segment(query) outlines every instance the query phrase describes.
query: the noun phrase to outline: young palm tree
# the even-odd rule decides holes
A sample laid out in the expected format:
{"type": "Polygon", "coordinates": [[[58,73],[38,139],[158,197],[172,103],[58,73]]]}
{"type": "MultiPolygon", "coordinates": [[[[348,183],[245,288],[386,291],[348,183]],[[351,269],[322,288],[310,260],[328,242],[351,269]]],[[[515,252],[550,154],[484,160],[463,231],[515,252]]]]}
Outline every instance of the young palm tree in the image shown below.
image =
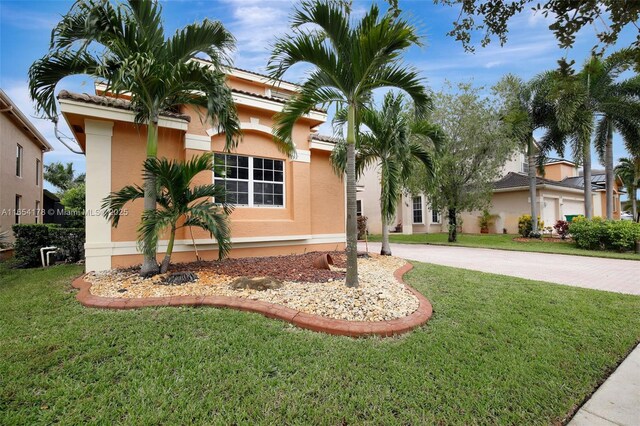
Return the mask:
{"type": "Polygon", "coordinates": [[[532,232],[538,233],[538,216],[536,198],[536,167],[538,154],[534,134],[535,130],[554,128],[555,111],[552,104],[548,100],[550,74],[544,73],[527,82],[513,75],[506,75],[498,86],[498,91],[502,91],[506,98],[506,109],[503,121],[508,127],[509,131],[519,142],[522,149],[526,152],[528,164],[529,190],[532,224],[532,232]]]}
{"type": "MultiPolygon", "coordinates": [[[[419,138],[426,139],[430,145],[437,145],[442,134],[437,127],[425,121],[416,122],[411,120],[404,108],[402,95],[389,92],[385,95],[381,111],[363,107],[361,111],[360,123],[367,128],[357,128],[357,151],[355,163],[356,177],[361,176],[365,169],[374,165],[380,169],[380,205],[382,221],[382,255],[391,255],[389,240],[388,224],[395,217],[398,203],[402,194],[403,184],[407,182],[413,171],[416,160],[424,165],[429,174],[433,175],[433,165],[431,155],[422,141],[416,140],[419,138]]],[[[339,143],[332,153],[331,159],[335,170],[343,176],[346,167],[347,147],[345,143],[339,143]]],[[[343,110],[337,114],[334,122],[340,130],[345,123],[347,112],[343,110]]]]}
{"type": "Polygon", "coordinates": [[[318,105],[336,104],[347,109],[347,134],[346,138],[347,156],[346,166],[347,184],[347,286],[354,287],[358,285],[357,262],[356,175],[355,160],[356,129],[363,106],[370,100],[373,90],[385,87],[395,87],[408,93],[413,100],[417,115],[424,114],[431,106],[430,98],[416,70],[402,63],[401,56],[410,46],[421,44],[415,28],[399,15],[393,7],[388,13],[381,13],[377,5],[373,5],[359,21],[352,20],[350,8],[345,2],[335,2],[327,0],[305,1],[295,8],[292,18],[293,34],[283,37],[276,41],[268,67],[273,78],[280,78],[293,66],[300,63],[310,64],[312,68],[299,92],[287,102],[282,112],[276,116],[274,128],[276,138],[293,146],[292,133],[296,121],[318,105]]]}
{"type": "MultiPolygon", "coordinates": [[[[220,22],[207,20],[188,25],[166,39],[162,23],[160,2],[149,0],[128,0],[121,4],[113,4],[107,0],[79,0],[54,28],[49,53],[34,63],[29,70],[30,93],[40,110],[57,122],[57,110],[54,91],[58,83],[66,76],[85,74],[107,83],[106,91],[129,96],[137,124],[147,125],[147,158],[156,158],[158,143],[158,121],[162,111],[177,109],[180,105],[189,104],[200,106],[206,111],[206,118],[217,125],[219,130],[226,132],[226,148],[234,147],[239,133],[239,125],[230,90],[226,85],[222,67],[227,65],[227,51],[234,46],[234,38],[220,22]],[[212,63],[209,67],[191,59],[197,54],[205,54],[212,63]]],[[[154,240],[143,243],[145,256],[141,271],[145,275],[157,273],[158,267],[154,254],[156,249],[154,240]]],[[[156,208],[154,175],[149,175],[144,186],[144,208],[147,215],[156,208]]]]}
{"type": "MultiPolygon", "coordinates": [[[[150,158],[145,161],[143,173],[146,178],[153,176],[156,186],[156,201],[159,209],[145,211],[138,229],[139,237],[143,250],[151,246],[145,242],[152,241],[156,246],[160,234],[168,228],[170,231],[168,244],[165,256],[161,264],[160,272],[165,273],[169,266],[174,245],[176,232],[179,228],[195,226],[207,230],[217,240],[220,259],[224,258],[231,248],[228,216],[233,208],[225,203],[213,203],[212,198],[224,199],[224,188],[211,184],[191,186],[192,182],[197,174],[213,170],[213,153],[207,153],[184,162],[173,160],[150,158]]],[[[128,185],[104,198],[102,207],[105,217],[111,221],[113,227],[117,227],[119,223],[120,213],[126,204],[145,196],[144,190],[139,185],[128,185]]],[[[145,252],[146,255],[155,255],[155,252],[145,252]]]]}
{"type": "Polygon", "coordinates": [[[637,199],[637,191],[640,186],[640,158],[633,159],[627,158],[620,158],[619,163],[615,168],[615,173],[622,181],[626,189],[631,201],[633,220],[639,223],[640,217],[638,214],[637,199]]]}
{"type": "Polygon", "coordinates": [[[601,160],[605,164],[606,182],[607,218],[611,220],[613,213],[613,187],[614,183],[613,152],[613,133],[618,131],[628,147],[637,144],[640,137],[640,124],[637,119],[640,114],[640,78],[636,76],[618,82],[618,77],[633,64],[631,52],[627,49],[615,53],[604,59],[593,54],[579,73],[562,76],[558,85],[557,114],[561,130],[571,134],[574,146],[581,151],[585,184],[585,214],[589,219],[592,215],[591,180],[591,138],[595,129],[595,145],[601,160]]]}

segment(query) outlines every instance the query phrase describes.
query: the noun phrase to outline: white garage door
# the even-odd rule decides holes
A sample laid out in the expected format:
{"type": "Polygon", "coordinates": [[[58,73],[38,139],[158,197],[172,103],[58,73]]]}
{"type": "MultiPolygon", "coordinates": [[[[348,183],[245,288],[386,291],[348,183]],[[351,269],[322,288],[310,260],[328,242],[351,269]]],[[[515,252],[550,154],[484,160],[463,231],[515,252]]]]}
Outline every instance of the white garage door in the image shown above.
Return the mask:
{"type": "MultiPolygon", "coordinates": [[[[563,205],[563,215],[584,215],[584,204],[582,201],[574,200],[566,200],[565,198],[563,205]]],[[[562,219],[566,219],[564,216],[562,219]]]]}
{"type": "Polygon", "coordinates": [[[546,227],[552,226],[556,223],[558,214],[558,208],[557,208],[559,199],[553,198],[549,198],[545,197],[543,201],[543,206],[544,206],[541,218],[544,222],[546,227]]]}

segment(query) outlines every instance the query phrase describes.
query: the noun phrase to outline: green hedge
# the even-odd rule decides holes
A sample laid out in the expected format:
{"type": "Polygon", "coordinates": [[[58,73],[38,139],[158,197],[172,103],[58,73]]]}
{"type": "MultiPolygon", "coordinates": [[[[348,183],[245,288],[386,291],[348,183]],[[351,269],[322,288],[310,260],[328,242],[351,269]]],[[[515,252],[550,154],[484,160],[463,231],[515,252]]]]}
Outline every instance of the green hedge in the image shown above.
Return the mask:
{"type": "Polygon", "coordinates": [[[14,253],[17,267],[25,268],[41,266],[40,248],[47,246],[54,246],[58,247],[63,258],[69,262],[76,262],[80,260],[84,257],[85,230],[81,228],[61,228],[55,225],[41,224],[17,224],[12,227],[15,236],[14,253]]]}
{"type": "Polygon", "coordinates": [[[582,217],[578,217],[573,220],[569,226],[569,232],[578,247],[591,250],[614,250],[622,252],[634,250],[636,241],[640,240],[640,224],[629,221],[608,221],[600,218],[586,219],[582,217]]]}

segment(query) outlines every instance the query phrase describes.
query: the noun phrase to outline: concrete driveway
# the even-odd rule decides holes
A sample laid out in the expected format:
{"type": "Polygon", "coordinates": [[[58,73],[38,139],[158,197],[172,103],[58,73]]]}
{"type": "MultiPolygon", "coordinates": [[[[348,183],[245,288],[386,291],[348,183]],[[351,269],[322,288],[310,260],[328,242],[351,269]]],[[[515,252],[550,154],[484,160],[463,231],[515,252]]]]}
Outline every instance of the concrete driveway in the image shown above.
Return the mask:
{"type": "MultiPolygon", "coordinates": [[[[460,247],[412,244],[391,244],[392,255],[410,260],[523,278],[581,287],[629,294],[640,295],[640,261],[601,258],[554,254],[460,247]]],[[[369,252],[380,252],[380,243],[368,243],[369,252]]],[[[365,251],[365,243],[358,243],[359,250],[365,251]]]]}

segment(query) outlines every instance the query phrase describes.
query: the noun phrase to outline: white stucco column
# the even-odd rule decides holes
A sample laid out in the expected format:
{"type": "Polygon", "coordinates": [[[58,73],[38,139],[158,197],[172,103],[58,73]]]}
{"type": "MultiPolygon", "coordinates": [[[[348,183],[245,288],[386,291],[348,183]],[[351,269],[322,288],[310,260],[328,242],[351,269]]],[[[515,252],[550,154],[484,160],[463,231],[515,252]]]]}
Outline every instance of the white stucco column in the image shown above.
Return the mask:
{"type": "MultiPolygon", "coordinates": [[[[410,195],[402,195],[402,233],[408,235],[413,234],[413,197],[410,195]]],[[[424,207],[423,209],[423,215],[424,213],[424,207]]]]}
{"type": "Polygon", "coordinates": [[[112,252],[111,235],[111,225],[100,213],[103,198],[111,192],[111,147],[114,122],[85,119],[86,147],[85,151],[86,161],[86,209],[87,213],[85,228],[86,232],[85,255],[86,259],[85,268],[87,272],[111,269],[111,256],[112,252]]]}

